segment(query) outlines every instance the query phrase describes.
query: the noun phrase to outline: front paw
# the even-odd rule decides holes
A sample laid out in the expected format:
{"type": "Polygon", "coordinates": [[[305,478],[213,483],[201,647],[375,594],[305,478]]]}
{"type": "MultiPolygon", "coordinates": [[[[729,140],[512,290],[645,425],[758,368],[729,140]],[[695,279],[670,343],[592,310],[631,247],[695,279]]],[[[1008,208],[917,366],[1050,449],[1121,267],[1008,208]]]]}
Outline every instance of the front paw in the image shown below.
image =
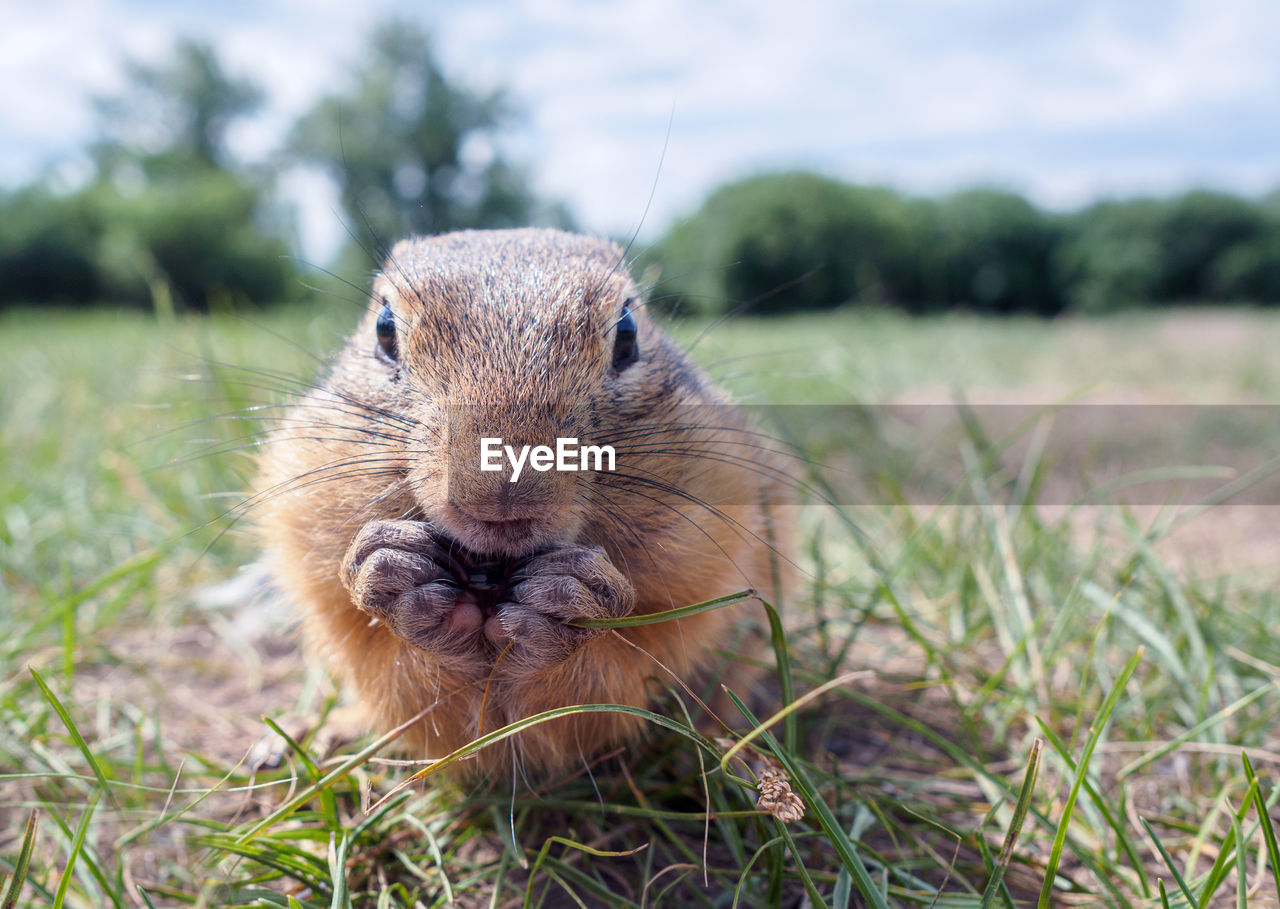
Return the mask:
{"type": "Polygon", "coordinates": [[[485,624],[485,634],[496,646],[511,647],[504,659],[517,671],[533,671],[562,662],[587,641],[602,632],[598,629],[583,628],[568,624],[575,620],[620,617],[630,612],[636,599],[633,588],[600,547],[565,547],[530,559],[521,569],[521,579],[508,591],[508,599],[485,624]]]}
{"type": "Polygon", "coordinates": [[[382,622],[399,637],[424,650],[453,651],[478,644],[477,633],[483,623],[483,614],[472,598],[461,595],[456,579],[440,563],[445,557],[428,523],[401,520],[376,520],[365,525],[350,545],[342,564],[340,576],[356,607],[382,622]]]}

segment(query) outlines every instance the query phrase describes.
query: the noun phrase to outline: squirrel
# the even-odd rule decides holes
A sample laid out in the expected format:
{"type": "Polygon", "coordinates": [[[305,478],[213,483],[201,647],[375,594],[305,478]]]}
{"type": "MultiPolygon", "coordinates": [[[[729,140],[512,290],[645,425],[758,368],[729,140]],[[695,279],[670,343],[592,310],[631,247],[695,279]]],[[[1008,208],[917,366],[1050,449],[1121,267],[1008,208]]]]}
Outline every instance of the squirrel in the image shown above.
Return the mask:
{"type": "MultiPolygon", "coordinates": [[[[593,703],[645,706],[667,672],[686,680],[707,667],[715,648],[726,644],[732,609],[716,609],[661,623],[605,631],[577,621],[659,612],[751,588],[773,598],[787,558],[786,479],[778,451],[652,321],[618,244],[546,228],[457,232],[399,241],[374,280],[367,312],[325,377],[286,410],[263,447],[256,486],[259,528],[276,584],[300,608],[304,642],[352,692],[361,718],[384,731],[410,722],[401,745],[416,757],[439,758],[493,729],[552,708],[593,703]],[[545,470],[533,456],[518,470],[513,457],[483,459],[484,447],[554,445],[559,438],[612,450],[614,461],[585,470],[545,470]]],[[[528,772],[555,772],[634,739],[644,723],[628,713],[594,712],[561,717],[527,728],[501,746],[482,749],[463,773],[493,774],[517,763],[528,772]]]]}

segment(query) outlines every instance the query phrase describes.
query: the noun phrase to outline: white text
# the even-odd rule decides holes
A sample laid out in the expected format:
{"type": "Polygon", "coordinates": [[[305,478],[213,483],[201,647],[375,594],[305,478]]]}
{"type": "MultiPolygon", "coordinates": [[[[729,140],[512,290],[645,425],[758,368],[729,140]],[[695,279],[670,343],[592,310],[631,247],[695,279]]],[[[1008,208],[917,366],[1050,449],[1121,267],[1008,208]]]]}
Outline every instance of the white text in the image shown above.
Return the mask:
{"type": "Polygon", "coordinates": [[[557,438],[555,447],[522,445],[518,451],[512,446],[503,444],[502,438],[481,437],[480,469],[487,472],[503,470],[502,457],[504,453],[511,468],[510,482],[516,483],[526,464],[539,473],[553,469],[560,471],[615,470],[615,449],[611,446],[579,446],[577,438],[557,438]]]}

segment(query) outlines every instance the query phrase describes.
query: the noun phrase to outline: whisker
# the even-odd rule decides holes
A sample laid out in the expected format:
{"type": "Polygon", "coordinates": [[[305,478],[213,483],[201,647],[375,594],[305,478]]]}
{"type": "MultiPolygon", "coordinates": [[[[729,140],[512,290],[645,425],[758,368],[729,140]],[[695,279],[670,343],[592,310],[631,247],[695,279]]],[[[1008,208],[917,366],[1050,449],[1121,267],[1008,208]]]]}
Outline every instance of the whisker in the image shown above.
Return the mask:
{"type": "Polygon", "coordinates": [[[716,327],[728,319],[739,315],[761,302],[783,292],[808,279],[818,270],[818,266],[791,280],[783,283],[761,294],[742,302],[707,325],[699,335],[685,349],[686,353],[690,353],[716,327]]]}
{"type": "MultiPolygon", "coordinates": [[[[804,571],[800,567],[770,541],[760,536],[751,529],[719,508],[691,492],[653,475],[646,477],[617,471],[596,473],[597,480],[605,481],[601,485],[617,485],[608,481],[616,479],[624,482],[639,483],[647,488],[666,493],[696,505],[710,513],[744,539],[744,534],[760,543],[799,570],[804,571]]],[[[635,490],[628,487],[621,487],[630,494],[638,494],[635,490]]],[[[684,515],[668,503],[662,502],[678,514],[684,515]]],[[[763,500],[758,504],[767,507],[767,500],[763,500]]]]}
{"type": "MultiPolygon", "coordinates": [[[[697,530],[719,550],[728,563],[732,565],[747,586],[751,585],[751,580],[733,558],[714,536],[696,521],[676,508],[672,504],[661,499],[628,487],[623,489],[628,495],[638,496],[654,503],[668,510],[679,517],[697,530]]],[[[629,479],[643,483],[648,482],[643,478],[622,475],[622,479],[629,479]]],[[[698,504],[703,504],[695,497],[675,493],[698,504]]],[[[737,522],[726,516],[721,516],[730,527],[737,522]]],[[[611,478],[620,476],[615,473],[607,475],[611,478]]],[[[661,486],[655,483],[650,485],[661,486]]]]}
{"type": "MultiPolygon", "coordinates": [[[[607,492],[590,485],[585,485],[576,490],[577,495],[586,499],[588,504],[604,504],[604,508],[600,510],[600,517],[618,532],[626,535],[640,552],[646,557],[666,590],[668,603],[674,608],[676,604],[669,588],[667,588],[665,576],[658,562],[654,557],[647,542],[634,527],[620,519],[616,514],[615,503],[608,497],[607,492]]],[[[634,577],[625,550],[620,550],[624,570],[628,577],[634,577]]]]}

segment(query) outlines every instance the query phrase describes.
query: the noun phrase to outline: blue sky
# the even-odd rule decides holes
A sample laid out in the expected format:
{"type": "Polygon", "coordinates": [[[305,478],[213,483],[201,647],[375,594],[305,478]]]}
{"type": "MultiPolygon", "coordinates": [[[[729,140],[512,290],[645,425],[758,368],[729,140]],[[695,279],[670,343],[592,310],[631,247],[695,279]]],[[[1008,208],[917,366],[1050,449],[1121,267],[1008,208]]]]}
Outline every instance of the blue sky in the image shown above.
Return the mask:
{"type": "MultiPolygon", "coordinates": [[[[532,166],[542,192],[567,200],[589,230],[622,233],[634,228],[650,195],[672,113],[672,131],[647,224],[651,232],[691,209],[715,184],[766,168],[810,166],[855,180],[886,183],[909,191],[936,192],[978,182],[1010,186],[1051,207],[1069,207],[1103,195],[1169,191],[1202,184],[1255,194],[1280,187],[1280,8],[1275,0],[1075,0],[896,0],[745,0],[741,2],[542,0],[410,3],[399,0],[233,0],[208,4],[129,0],[49,0],[39,4],[7,4],[0,47],[0,185],[14,186],[53,164],[74,175],[76,150],[94,127],[87,96],[119,86],[122,55],[157,60],[178,35],[206,38],[219,48],[229,69],[260,80],[270,95],[266,111],[234,135],[236,148],[250,160],[269,151],[292,119],[322,93],[340,87],[372,23],[391,13],[420,21],[434,32],[441,56],[454,74],[480,87],[505,85],[526,113],[510,148],[532,166]]],[[[331,191],[314,173],[285,174],[284,186],[303,214],[307,251],[318,258],[343,235],[331,191]]]]}

